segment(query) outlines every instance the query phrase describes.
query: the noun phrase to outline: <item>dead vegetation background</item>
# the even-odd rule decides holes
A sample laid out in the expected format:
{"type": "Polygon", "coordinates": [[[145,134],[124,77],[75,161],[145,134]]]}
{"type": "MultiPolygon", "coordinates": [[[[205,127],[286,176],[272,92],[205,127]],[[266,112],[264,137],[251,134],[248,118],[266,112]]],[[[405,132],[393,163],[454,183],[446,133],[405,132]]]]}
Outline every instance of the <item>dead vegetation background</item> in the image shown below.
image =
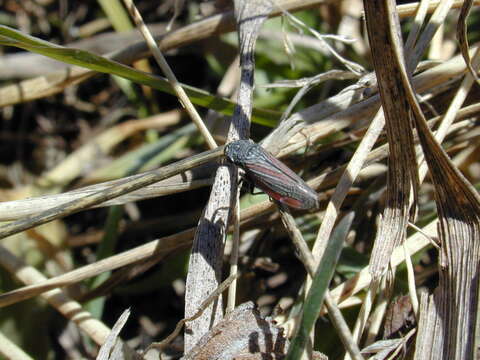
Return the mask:
{"type": "Polygon", "coordinates": [[[476,1],[433,0],[407,4],[392,1],[328,0],[172,1],[135,1],[137,12],[130,1],[0,0],[0,67],[1,151],[0,256],[0,355],[12,359],[146,358],[223,359],[368,359],[475,359],[478,334],[479,197],[475,187],[480,179],[479,158],[478,10],[476,1]],[[238,171],[223,162],[221,144],[240,138],[252,138],[299,173],[319,193],[320,209],[302,212],[279,208],[264,195],[238,194],[238,171]],[[159,47],[153,49],[140,25],[144,20],[159,47]]]}

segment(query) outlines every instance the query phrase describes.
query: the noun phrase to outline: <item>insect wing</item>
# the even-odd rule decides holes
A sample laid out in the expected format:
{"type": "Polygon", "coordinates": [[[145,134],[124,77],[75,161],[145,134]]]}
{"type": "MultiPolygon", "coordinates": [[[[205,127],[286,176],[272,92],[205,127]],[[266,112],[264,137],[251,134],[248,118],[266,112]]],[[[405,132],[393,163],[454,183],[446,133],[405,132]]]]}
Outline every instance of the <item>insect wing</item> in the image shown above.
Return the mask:
{"type": "Polygon", "coordinates": [[[275,191],[259,180],[257,179],[255,183],[255,187],[256,186],[262,190],[273,199],[276,200],[293,208],[299,209],[303,209],[306,208],[304,204],[299,200],[291,197],[285,196],[284,195],[280,193],[275,191]]]}
{"type": "Polygon", "coordinates": [[[250,150],[248,158],[244,159],[243,166],[249,177],[254,184],[265,192],[271,197],[291,207],[301,209],[309,209],[317,206],[317,193],[312,189],[296,174],[289,168],[269,153],[263,150],[259,145],[250,150]]]}

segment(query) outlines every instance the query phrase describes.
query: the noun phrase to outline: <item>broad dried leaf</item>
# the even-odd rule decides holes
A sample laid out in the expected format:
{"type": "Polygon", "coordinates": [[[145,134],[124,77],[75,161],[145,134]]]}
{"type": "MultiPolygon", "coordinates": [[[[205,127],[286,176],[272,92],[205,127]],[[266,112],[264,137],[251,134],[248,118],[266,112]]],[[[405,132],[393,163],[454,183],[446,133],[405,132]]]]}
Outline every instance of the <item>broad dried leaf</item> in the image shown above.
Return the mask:
{"type": "Polygon", "coordinates": [[[393,249],[404,241],[409,214],[409,201],[412,189],[415,193],[418,186],[418,177],[413,138],[413,134],[410,124],[410,112],[405,91],[398,73],[395,67],[395,51],[392,43],[393,39],[386,35],[392,26],[396,36],[400,37],[398,19],[386,9],[385,1],[372,1],[364,0],[366,20],[372,55],[372,59],[375,70],[385,118],[387,135],[389,146],[389,167],[387,181],[387,197],[383,217],[376,237],[370,265],[372,276],[377,277],[384,273],[389,261],[393,249]]]}
{"type": "MultiPolygon", "coordinates": [[[[439,218],[439,236],[441,244],[440,259],[441,266],[439,288],[441,298],[444,300],[439,308],[441,325],[444,334],[442,352],[436,354],[438,359],[462,359],[473,358],[476,351],[474,341],[478,307],[478,259],[480,255],[480,198],[476,190],[464,177],[451,161],[446,153],[436,140],[430,130],[416,97],[408,75],[403,55],[403,50],[400,40],[396,33],[390,31],[388,37],[392,39],[397,55],[394,59],[393,67],[398,71],[410,106],[413,114],[419,137],[435,190],[435,196],[439,218]]],[[[395,12],[395,5],[392,1],[384,0],[386,10],[391,14],[395,12]]]]}
{"type": "MultiPolygon", "coordinates": [[[[241,360],[245,360],[284,359],[288,349],[289,343],[282,329],[277,326],[271,318],[263,318],[252,302],[247,302],[237,307],[230,313],[208,333],[204,335],[190,352],[181,359],[184,360],[212,360],[219,359],[226,360],[230,359],[241,360]]],[[[326,360],[329,358],[320,352],[315,351],[312,355],[313,360],[326,360]]]]}
{"type": "Polygon", "coordinates": [[[274,359],[282,359],[286,352],[287,340],[282,331],[273,324],[271,319],[266,319],[262,318],[252,302],[248,302],[237,307],[220,322],[199,340],[199,341],[183,359],[188,360],[241,359],[248,355],[262,354],[263,358],[274,359]]]}
{"type": "Polygon", "coordinates": [[[458,21],[457,26],[457,37],[462,55],[466,63],[468,69],[472,76],[479,82],[479,79],[477,73],[472,64],[469,52],[469,46],[467,36],[467,20],[468,16],[471,11],[474,4],[474,0],[465,0],[462,7],[458,21]]]}
{"type": "MultiPolygon", "coordinates": [[[[220,284],[223,249],[228,222],[231,217],[230,209],[234,209],[238,190],[238,171],[234,166],[220,165],[217,171],[209,201],[199,222],[193,243],[186,285],[185,308],[185,318],[193,315],[203,301],[220,284]]],[[[270,0],[254,0],[246,2],[235,1],[235,14],[238,26],[240,49],[241,79],[237,102],[231,122],[228,137],[228,142],[245,138],[249,136],[254,76],[254,50],[257,37],[261,26],[271,12],[272,4],[270,0]]],[[[185,328],[185,352],[190,351],[194,345],[210,328],[222,318],[222,296],[213,304],[197,319],[187,324],[185,328]]]]}
{"type": "Polygon", "coordinates": [[[443,335],[441,324],[440,314],[438,310],[441,305],[441,300],[440,296],[429,295],[426,291],[421,294],[419,314],[414,360],[433,360],[442,351],[443,335]]]}
{"type": "Polygon", "coordinates": [[[362,350],[362,353],[374,353],[375,355],[371,357],[370,356],[370,360],[381,360],[385,359],[396,349],[400,346],[404,345],[404,339],[394,339],[390,340],[381,340],[374,343],[368,346],[362,350]]]}
{"type": "MultiPolygon", "coordinates": [[[[384,338],[390,338],[397,335],[398,332],[410,327],[415,323],[415,317],[413,313],[413,309],[411,301],[409,296],[402,296],[392,302],[388,308],[385,316],[384,333],[384,338]]],[[[402,332],[405,333],[406,331],[402,332]]]]}

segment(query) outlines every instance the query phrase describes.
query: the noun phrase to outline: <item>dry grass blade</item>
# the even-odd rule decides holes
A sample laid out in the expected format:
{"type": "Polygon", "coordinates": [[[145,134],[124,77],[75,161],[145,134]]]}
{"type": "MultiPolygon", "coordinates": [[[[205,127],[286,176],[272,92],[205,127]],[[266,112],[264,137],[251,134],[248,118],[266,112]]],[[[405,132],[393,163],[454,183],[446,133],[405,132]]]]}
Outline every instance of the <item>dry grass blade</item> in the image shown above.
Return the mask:
{"type": "MultiPolygon", "coordinates": [[[[380,328],[384,324],[386,309],[387,311],[387,305],[391,304],[391,293],[387,288],[389,281],[388,277],[384,276],[381,280],[380,286],[378,291],[379,295],[375,308],[370,317],[370,323],[365,344],[368,347],[371,343],[372,345],[377,337],[378,339],[380,328]]],[[[365,353],[365,348],[361,350],[365,353]]],[[[370,294],[370,288],[369,291],[370,294]]]]}
{"type": "Polygon", "coordinates": [[[479,270],[477,260],[480,255],[480,200],[476,191],[450,161],[444,151],[438,144],[425,125],[418,106],[416,113],[416,121],[422,145],[435,187],[435,192],[441,227],[440,238],[442,246],[441,256],[445,266],[440,273],[440,288],[446,298],[444,307],[441,311],[445,319],[443,324],[444,328],[444,334],[443,355],[445,359],[463,359],[471,356],[475,350],[473,338],[474,334],[465,330],[475,327],[478,299],[478,283],[476,279],[479,270]]]}
{"type": "Polygon", "coordinates": [[[386,10],[382,1],[375,2],[364,1],[366,20],[374,66],[376,72],[385,120],[390,153],[389,158],[389,168],[387,180],[387,198],[382,220],[378,230],[371,259],[371,266],[372,274],[377,277],[384,273],[388,260],[393,249],[404,241],[409,215],[409,202],[412,194],[416,202],[416,193],[419,185],[416,160],[413,142],[413,133],[408,121],[409,117],[409,106],[398,74],[393,66],[395,54],[390,38],[383,36],[389,32],[390,26],[395,26],[394,31],[396,32],[399,26],[388,20],[388,16],[392,16],[386,10]]]}
{"type": "MultiPolygon", "coordinates": [[[[123,0],[141,23],[146,42],[138,30],[113,37],[109,29],[120,17],[108,21],[102,13],[80,2],[73,7],[46,0],[9,1],[1,13],[0,42],[11,67],[15,58],[29,61],[30,66],[44,56],[49,62],[16,78],[0,73],[0,116],[4,121],[0,133],[0,217],[0,239],[0,267],[5,269],[0,292],[0,337],[0,355],[11,340],[32,357],[94,358],[110,333],[112,341],[119,335],[109,329],[127,306],[133,309],[119,346],[128,345],[125,351],[109,342],[106,358],[127,358],[139,351],[141,356],[190,359],[324,359],[317,349],[331,357],[350,359],[460,359],[474,357],[480,343],[479,284],[477,278],[480,254],[480,197],[458,170],[472,183],[480,184],[480,105],[471,71],[479,71],[480,49],[473,42],[480,33],[479,19],[472,9],[480,0],[425,0],[397,6],[395,0],[253,0],[187,1],[168,34],[164,32],[170,18],[167,2],[159,6],[146,0],[123,0]],[[252,168],[260,168],[259,179],[249,178],[249,163],[227,161],[223,147],[199,154],[206,141],[186,114],[170,82],[175,82],[173,71],[193,104],[205,111],[205,123],[220,144],[250,138],[286,164],[316,192],[317,208],[281,210],[271,197],[300,190],[281,177],[261,196],[239,191],[239,166],[246,172],[245,180],[261,186],[261,175],[269,173],[270,165],[252,162],[252,168]],[[157,76],[149,69],[135,70],[137,60],[148,62],[158,60],[171,80],[157,76]],[[381,252],[381,264],[370,257],[378,234],[375,252],[381,252]],[[460,13],[457,31],[448,32],[460,13]],[[370,43],[365,31],[364,2],[370,43]],[[37,321],[28,322],[33,314],[41,314],[37,321]],[[400,34],[409,34],[403,46],[400,34]],[[340,65],[354,71],[338,71],[340,65]],[[8,328],[12,318],[16,332],[8,328]],[[146,26],[131,1],[142,13],[146,26]],[[395,240],[385,245],[382,237],[395,240]],[[295,10],[315,8],[292,15],[295,10]],[[418,185],[418,215],[415,201],[418,185]],[[48,333],[39,327],[49,324],[48,333]]],[[[120,0],[99,0],[105,7],[117,4],[128,21],[128,13],[120,0]]]]}
{"type": "MultiPolygon", "coordinates": [[[[23,81],[18,84],[10,85],[0,88],[0,107],[38,99],[53,95],[63,91],[68,87],[83,82],[97,73],[87,69],[76,67],[71,67],[67,69],[23,81]]],[[[234,30],[235,26],[235,20],[232,12],[225,12],[207,18],[183,28],[155,37],[161,50],[164,51],[183,46],[202,39],[234,30]]],[[[125,64],[129,64],[148,55],[148,47],[145,42],[141,42],[120,50],[108,55],[108,58],[125,64]]],[[[276,3],[279,8],[294,11],[323,4],[326,0],[310,0],[306,1],[296,0],[283,0],[276,3]]],[[[282,11],[277,9],[271,16],[278,16],[282,11]]]]}
{"type": "Polygon", "coordinates": [[[442,351],[442,339],[444,335],[442,328],[440,325],[440,318],[438,317],[439,309],[442,305],[438,296],[434,299],[434,295],[430,295],[426,292],[422,292],[420,300],[420,308],[419,312],[420,316],[418,322],[418,326],[414,359],[419,360],[428,360],[432,359],[433,354],[440,354],[442,351]]]}
{"type": "Polygon", "coordinates": [[[14,343],[12,342],[6,337],[1,333],[0,334],[0,355],[6,358],[14,359],[19,360],[33,360],[33,358],[31,357],[19,347],[14,343]]]}
{"type": "MultiPolygon", "coordinates": [[[[184,231],[184,232],[150,242],[148,243],[112,256],[96,262],[76,269],[53,278],[40,282],[6,293],[0,295],[0,307],[7,306],[15,303],[44,293],[52,289],[69,286],[108,271],[116,269],[154,257],[167,254],[180,249],[185,248],[190,244],[193,233],[193,229],[184,231]]],[[[1,259],[2,265],[7,266],[6,260],[1,259]]],[[[1,252],[7,252],[7,250],[2,247],[1,252]]]]}
{"type": "MultiPolygon", "coordinates": [[[[232,217],[233,228],[232,241],[232,245],[230,257],[229,261],[230,267],[230,277],[237,276],[238,272],[239,247],[240,245],[240,195],[238,192],[236,203],[235,211],[232,217]]],[[[229,286],[228,297],[228,302],[226,308],[226,313],[233,311],[235,307],[236,301],[237,282],[236,277],[229,286]]]]}
{"type": "Polygon", "coordinates": [[[403,245],[405,256],[405,262],[407,266],[408,280],[409,295],[411,300],[412,306],[414,313],[418,315],[418,311],[419,305],[418,299],[416,291],[415,282],[414,271],[411,259],[409,254],[408,253],[408,249],[404,246],[403,245]]]}
{"type": "Polygon", "coordinates": [[[459,18],[457,25],[457,39],[458,39],[462,55],[471,74],[478,82],[479,80],[477,73],[472,64],[469,52],[469,46],[467,38],[467,19],[472,9],[474,4],[474,0],[465,0],[462,6],[459,18]]]}
{"type": "MultiPolygon", "coordinates": [[[[348,298],[369,287],[372,282],[371,272],[368,266],[361,270],[358,274],[335,288],[331,292],[334,301],[336,301],[340,306],[349,299],[348,298]]],[[[416,254],[429,245],[430,245],[430,241],[421,233],[416,233],[409,238],[408,238],[405,244],[410,255],[416,254]]],[[[390,261],[393,267],[395,267],[405,261],[405,255],[403,246],[398,246],[393,252],[390,261]]],[[[434,221],[423,228],[423,232],[428,234],[431,238],[437,235],[437,230],[438,222],[434,221]]]]}
{"type": "MultiPolygon", "coordinates": [[[[18,301],[38,295],[54,287],[67,286],[99,274],[100,273],[111,270],[142,260],[158,255],[160,250],[167,253],[180,248],[188,246],[191,238],[194,233],[195,227],[184,232],[154,241],[103,260],[99,263],[92,264],[62,275],[54,279],[49,279],[48,283],[42,283],[31,287],[19,289],[9,293],[2,294],[0,298],[0,306],[4,306],[18,301]]],[[[364,279],[368,282],[354,278],[336,289],[334,293],[337,301],[342,300],[368,286],[370,278],[365,276],[369,269],[361,271],[360,278],[364,279]],[[352,289],[351,284],[357,284],[352,289]]],[[[242,211],[241,221],[244,223],[255,218],[261,214],[273,210],[273,205],[268,201],[266,201],[242,211]]],[[[397,265],[404,259],[397,252],[404,248],[399,248],[394,252],[393,259],[401,259],[399,260],[392,260],[392,265],[397,265]]],[[[423,241],[419,242],[420,247],[410,250],[410,254],[418,251],[430,243],[420,237],[423,241]]],[[[412,241],[418,241],[416,237],[406,242],[409,247],[413,246],[408,244],[412,241]]],[[[381,151],[384,157],[387,152],[381,151]]],[[[376,156],[375,161],[381,158],[376,156]]],[[[334,179],[327,181],[334,182],[334,179]]],[[[384,147],[386,151],[386,144],[384,147]]]]}
{"type": "Polygon", "coordinates": [[[341,206],[354,182],[364,165],[368,155],[373,147],[383,129],[385,122],[383,112],[379,111],[372,121],[366,133],[363,137],[354,155],[342,174],[340,179],[337,184],[335,191],[328,203],[322,223],[318,231],[312,252],[316,260],[320,259],[326,247],[340,210],[341,206]]]}
{"type": "MultiPolygon", "coordinates": [[[[119,185],[128,180],[134,179],[137,175],[120,179],[101,183],[58,194],[35,197],[18,200],[1,202],[0,205],[0,221],[16,220],[18,219],[32,216],[41,212],[49,210],[57,206],[106,190],[119,185]]],[[[210,185],[212,182],[211,174],[216,170],[216,164],[208,164],[189,170],[155,183],[107,201],[92,205],[92,207],[103,207],[124,204],[154,197],[164,196],[170,194],[195,189],[199,187],[210,185]]]]}
{"type": "Polygon", "coordinates": [[[89,141],[72,153],[56,166],[37,179],[35,186],[48,188],[53,187],[62,187],[69,184],[73,180],[81,175],[86,163],[90,164],[103,155],[111,153],[116,146],[127,138],[147,129],[152,128],[160,129],[178,123],[181,119],[181,112],[177,111],[171,111],[171,112],[160,114],[147,118],[127,121],[104,131],[90,141],[89,141]]]}
{"type": "MultiPolygon", "coordinates": [[[[96,319],[77,302],[73,300],[62,290],[55,288],[41,295],[47,302],[67,319],[72,321],[98,345],[102,345],[105,341],[111,331],[104,323],[96,319]]],[[[32,285],[46,281],[45,276],[35,268],[26,264],[26,263],[17,257],[0,244],[0,258],[2,261],[2,266],[7,269],[10,273],[14,274],[17,279],[29,285],[32,285]]],[[[132,349],[130,353],[134,353],[132,349]]]]}
{"type": "Polygon", "coordinates": [[[309,27],[300,20],[293,16],[289,12],[284,12],[288,20],[291,21],[294,26],[312,33],[312,34],[328,51],[332,56],[334,58],[344,65],[350,71],[359,76],[364,73],[365,73],[365,69],[360,65],[352,61],[348,60],[344,58],[339,54],[325,41],[324,37],[315,30],[309,27]]]}
{"type": "MultiPolygon", "coordinates": [[[[404,18],[409,16],[413,16],[417,12],[420,2],[404,4],[397,6],[397,11],[400,18],[404,18]]],[[[429,0],[427,9],[428,13],[433,12],[444,0],[429,0]]],[[[465,4],[464,0],[455,0],[452,5],[452,8],[460,8],[465,4]]],[[[480,5],[480,0],[474,0],[475,5],[480,5]]]]}
{"type": "MultiPolygon", "coordinates": [[[[222,164],[217,170],[210,198],[198,225],[190,257],[186,288],[185,309],[185,314],[188,318],[195,313],[197,308],[203,301],[218,285],[221,274],[221,263],[224,244],[228,223],[231,216],[230,209],[235,209],[235,202],[238,190],[238,172],[236,168],[222,164]]],[[[255,43],[261,26],[268,17],[272,9],[272,2],[258,0],[247,2],[238,1],[234,3],[239,36],[241,76],[237,102],[228,133],[227,141],[249,138],[250,120],[252,112],[252,101],[254,77],[254,55],[255,43]]],[[[189,352],[200,339],[212,326],[222,318],[222,297],[208,309],[199,318],[187,324],[185,334],[185,353],[189,352]]]]}
{"type": "MultiPolygon", "coordinates": [[[[280,204],[278,204],[279,209],[284,226],[289,234],[302,262],[311,278],[315,276],[316,270],[318,265],[308,247],[288,208],[280,204]]],[[[358,360],[364,359],[363,358],[360,353],[360,349],[358,347],[342,314],[339,310],[337,305],[332,298],[328,289],[325,290],[325,303],[329,313],[329,315],[347,351],[352,358],[358,360]]],[[[307,344],[306,351],[304,355],[313,353],[313,344],[307,344]]],[[[353,218],[353,214],[349,214],[350,217],[353,218]]]]}
{"type": "Polygon", "coordinates": [[[167,336],[164,340],[158,343],[154,343],[149,346],[149,348],[145,350],[146,354],[150,348],[156,348],[161,351],[167,346],[179,335],[182,328],[186,323],[194,320],[201,316],[207,307],[214,301],[238,278],[238,274],[234,273],[236,274],[232,274],[219,285],[204,301],[197,310],[195,314],[188,318],[184,318],[178,322],[173,332],[167,336]]]}
{"type": "MultiPolygon", "coordinates": [[[[277,127],[270,134],[262,143],[274,155],[281,157],[301,149],[309,144],[363,120],[374,116],[380,103],[380,98],[376,91],[376,80],[373,74],[368,74],[357,83],[324,101],[295,113],[277,127]],[[366,91],[373,93],[368,96],[364,96],[366,91]]],[[[440,86],[463,74],[465,70],[465,64],[461,56],[457,56],[445,62],[414,76],[414,85],[418,92],[423,93],[440,86]]],[[[418,52],[423,51],[421,45],[418,52]]],[[[477,50],[476,46],[473,51],[477,50]]]]}
{"type": "MultiPolygon", "coordinates": [[[[442,317],[441,326],[443,330],[442,359],[459,359],[472,358],[477,350],[474,346],[475,333],[468,330],[476,328],[478,305],[478,294],[479,286],[477,276],[480,269],[477,260],[480,255],[480,198],[477,192],[454,165],[431,133],[413,90],[405,65],[400,39],[391,30],[390,35],[394,41],[394,47],[396,52],[395,65],[401,76],[402,85],[406,91],[406,95],[410,106],[413,111],[415,122],[424,154],[429,167],[435,190],[435,196],[439,217],[441,250],[440,295],[445,301],[437,316],[442,317]]],[[[389,1],[388,5],[392,10],[392,5],[389,1]]]]}
{"type": "Polygon", "coordinates": [[[132,0],[123,0],[126,6],[140,31],[145,39],[146,42],[157,63],[165,74],[182,104],[204,138],[211,150],[218,146],[198,113],[171,69],[156,43],[153,37],[144,22],[139,11],[137,9],[132,0]]]}
{"type": "Polygon", "coordinates": [[[202,153],[156,170],[133,176],[129,180],[124,180],[109,190],[104,189],[76,200],[65,203],[50,209],[43,213],[34,217],[20,220],[11,223],[0,227],[0,239],[9,236],[38,225],[66,216],[75,212],[128,193],[179,173],[191,168],[208,162],[222,155],[223,153],[223,146],[214,150],[202,153]]]}
{"type": "MultiPolygon", "coordinates": [[[[129,357],[123,354],[121,342],[118,341],[120,333],[127,321],[130,315],[130,309],[126,309],[120,316],[113,327],[111,332],[108,336],[105,342],[101,347],[97,356],[96,360],[113,360],[128,359],[129,357]]],[[[136,359],[141,359],[141,355],[138,355],[133,358],[136,359]]]]}
{"type": "MultiPolygon", "coordinates": [[[[203,167],[199,167],[161,181],[108,201],[97,204],[95,207],[99,207],[123,204],[147,198],[169,194],[211,184],[212,180],[209,174],[214,173],[215,167],[208,164],[203,167]]],[[[131,177],[121,179],[94,185],[55,195],[48,195],[20,200],[3,202],[0,203],[0,221],[15,220],[22,217],[28,217],[36,214],[40,211],[46,211],[56,206],[108,188],[131,177]]],[[[341,205],[342,201],[335,200],[346,195],[348,188],[344,183],[352,183],[358,171],[351,166],[360,166],[360,170],[371,164],[382,160],[388,153],[388,146],[383,144],[366,157],[365,162],[358,160],[357,154],[353,157],[350,165],[338,169],[314,179],[309,184],[316,188],[321,181],[323,190],[338,182],[339,193],[335,192],[327,208],[327,214],[341,205]],[[341,175],[343,180],[338,180],[341,175]]],[[[480,110],[480,104],[474,104],[461,109],[449,110],[447,114],[452,112],[454,116],[437,117],[430,120],[428,124],[435,124],[441,119],[460,120],[472,116],[480,110]]],[[[320,239],[326,239],[327,224],[330,228],[335,222],[336,214],[335,217],[326,216],[319,231],[322,235],[316,235],[320,239]]],[[[452,127],[450,121],[446,129],[447,133],[441,130],[446,126],[442,125],[437,134],[443,138],[449,133],[453,133],[469,123],[461,123],[452,127]]],[[[368,145],[364,142],[374,143],[374,138],[365,135],[357,151],[359,155],[367,153],[361,149],[365,146],[373,146],[373,144],[368,145]]],[[[376,120],[381,122],[378,129],[373,122],[371,131],[379,132],[383,121],[383,117],[376,120]]],[[[313,251],[317,254],[319,241],[317,241],[313,251]]],[[[264,205],[269,204],[265,201],[264,205]]]]}

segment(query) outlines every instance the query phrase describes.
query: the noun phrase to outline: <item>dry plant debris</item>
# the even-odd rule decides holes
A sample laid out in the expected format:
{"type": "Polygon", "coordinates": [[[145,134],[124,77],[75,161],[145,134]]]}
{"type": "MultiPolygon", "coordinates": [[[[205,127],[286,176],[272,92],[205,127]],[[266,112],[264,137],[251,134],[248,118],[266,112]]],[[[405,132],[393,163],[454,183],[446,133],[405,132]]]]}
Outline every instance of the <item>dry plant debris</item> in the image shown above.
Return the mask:
{"type": "Polygon", "coordinates": [[[42,0],[4,0],[0,7],[0,137],[0,221],[0,275],[0,358],[196,359],[472,359],[478,357],[480,222],[479,112],[480,18],[477,0],[423,0],[402,5],[392,0],[330,0],[168,1],[161,5],[143,0],[102,0],[90,3],[42,0]],[[224,159],[223,144],[240,139],[252,139],[284,162],[318,193],[318,208],[293,212],[267,198],[242,191],[242,171],[224,159]]]}

